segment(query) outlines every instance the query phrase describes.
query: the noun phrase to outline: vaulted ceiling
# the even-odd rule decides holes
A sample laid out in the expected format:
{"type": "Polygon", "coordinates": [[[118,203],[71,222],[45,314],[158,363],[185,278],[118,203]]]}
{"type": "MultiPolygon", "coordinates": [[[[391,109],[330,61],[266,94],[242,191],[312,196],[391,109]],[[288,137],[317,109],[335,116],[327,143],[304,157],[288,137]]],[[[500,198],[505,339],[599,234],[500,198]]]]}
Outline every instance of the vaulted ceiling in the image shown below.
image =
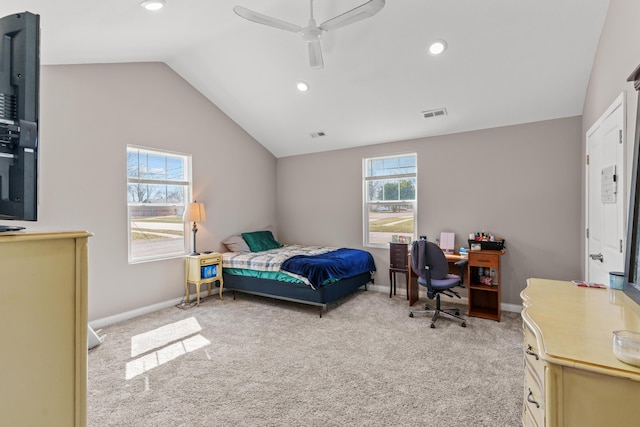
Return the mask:
{"type": "MultiPolygon", "coordinates": [[[[304,27],[310,15],[310,0],[167,0],[164,9],[153,12],[140,8],[140,0],[3,0],[0,4],[0,17],[25,10],[41,15],[41,64],[64,64],[157,61],[165,62],[277,157],[337,149],[580,115],[598,41],[607,11],[609,0],[386,0],[386,5],[374,16],[324,34],[321,41],[325,68],[311,70],[305,41],[295,33],[248,21],[233,13],[235,4],[304,27]],[[440,57],[427,54],[430,41],[444,39],[449,47],[440,57]],[[425,119],[423,111],[445,108],[447,114],[425,119]],[[296,90],[296,81],[306,81],[311,89],[303,93],[296,90]]],[[[314,0],[314,16],[318,24],[360,5],[367,0],[314,0]]]]}

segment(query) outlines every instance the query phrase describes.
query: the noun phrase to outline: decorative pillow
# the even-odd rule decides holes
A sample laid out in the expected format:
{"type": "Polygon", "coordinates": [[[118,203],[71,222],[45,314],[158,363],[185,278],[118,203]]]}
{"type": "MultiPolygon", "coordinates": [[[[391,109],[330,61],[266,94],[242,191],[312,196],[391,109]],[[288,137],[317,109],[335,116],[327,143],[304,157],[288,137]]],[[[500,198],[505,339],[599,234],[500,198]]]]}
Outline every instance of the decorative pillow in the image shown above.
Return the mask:
{"type": "Polygon", "coordinates": [[[222,241],[222,242],[227,248],[230,252],[249,252],[251,251],[247,243],[242,236],[238,235],[233,236],[229,237],[222,241]]]}
{"type": "Polygon", "coordinates": [[[247,233],[242,233],[242,237],[246,242],[250,248],[251,252],[258,252],[282,247],[283,245],[278,242],[273,236],[272,232],[267,230],[259,231],[247,233]]]}

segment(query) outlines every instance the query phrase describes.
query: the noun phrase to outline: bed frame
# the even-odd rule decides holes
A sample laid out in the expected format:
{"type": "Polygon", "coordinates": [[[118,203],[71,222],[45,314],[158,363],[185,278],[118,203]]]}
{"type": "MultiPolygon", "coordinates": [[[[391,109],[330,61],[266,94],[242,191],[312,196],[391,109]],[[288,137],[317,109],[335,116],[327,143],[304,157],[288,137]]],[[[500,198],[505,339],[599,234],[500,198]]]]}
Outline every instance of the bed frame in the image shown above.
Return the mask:
{"type": "Polygon", "coordinates": [[[305,284],[297,284],[266,279],[227,274],[223,271],[224,289],[233,291],[234,299],[236,291],[255,295],[318,306],[321,318],[324,311],[328,311],[328,304],[354,292],[362,286],[366,287],[369,282],[373,283],[372,273],[367,272],[319,287],[317,290],[305,284]]]}

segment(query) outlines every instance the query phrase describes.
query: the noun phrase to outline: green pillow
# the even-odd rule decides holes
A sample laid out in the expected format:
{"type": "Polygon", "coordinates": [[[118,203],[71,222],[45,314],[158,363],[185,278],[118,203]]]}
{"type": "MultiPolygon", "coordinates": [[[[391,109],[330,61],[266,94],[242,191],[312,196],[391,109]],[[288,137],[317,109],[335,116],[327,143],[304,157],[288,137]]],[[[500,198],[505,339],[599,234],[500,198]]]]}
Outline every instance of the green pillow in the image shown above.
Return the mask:
{"type": "Polygon", "coordinates": [[[252,252],[259,252],[282,247],[283,245],[276,241],[271,231],[265,231],[259,231],[246,233],[242,233],[242,237],[246,242],[252,252]]]}

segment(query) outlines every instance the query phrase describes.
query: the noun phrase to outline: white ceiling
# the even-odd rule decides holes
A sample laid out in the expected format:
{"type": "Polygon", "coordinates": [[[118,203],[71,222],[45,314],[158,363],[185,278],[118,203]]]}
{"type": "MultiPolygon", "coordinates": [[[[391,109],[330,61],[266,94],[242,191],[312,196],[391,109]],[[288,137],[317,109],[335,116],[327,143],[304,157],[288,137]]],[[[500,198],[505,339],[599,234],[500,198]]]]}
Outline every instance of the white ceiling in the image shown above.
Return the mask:
{"type": "MultiPolygon", "coordinates": [[[[41,16],[41,63],[50,64],[163,61],[176,71],[270,151],[279,157],[580,115],[594,57],[609,0],[387,0],[384,8],[375,16],[323,35],[324,69],[309,69],[306,46],[300,35],[247,21],[237,16],[232,9],[235,4],[305,27],[309,16],[309,0],[168,0],[165,9],[150,13],[139,6],[140,0],[1,0],[0,16],[27,10],[41,16]],[[449,49],[438,58],[425,53],[430,40],[446,39],[449,49]],[[445,107],[449,115],[425,120],[420,112],[445,107]],[[294,89],[296,81],[305,80],[312,89],[302,94],[294,89]],[[309,134],[320,131],[327,135],[314,139],[309,134]]],[[[358,6],[366,0],[314,0],[315,16],[318,23],[358,6]]]]}

